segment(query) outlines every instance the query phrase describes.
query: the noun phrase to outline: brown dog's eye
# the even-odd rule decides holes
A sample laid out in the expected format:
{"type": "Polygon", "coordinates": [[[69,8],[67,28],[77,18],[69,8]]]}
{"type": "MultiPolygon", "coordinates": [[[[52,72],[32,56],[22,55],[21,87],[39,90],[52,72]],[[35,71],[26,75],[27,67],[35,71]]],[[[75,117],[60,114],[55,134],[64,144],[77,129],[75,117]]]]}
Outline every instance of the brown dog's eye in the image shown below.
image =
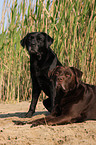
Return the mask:
{"type": "Polygon", "coordinates": [[[59,74],[59,72],[56,72],[55,75],[58,76],[59,74]]]}
{"type": "Polygon", "coordinates": [[[71,76],[67,74],[66,77],[70,77],[71,76]]]}
{"type": "Polygon", "coordinates": [[[71,75],[67,73],[65,75],[66,77],[70,77],[71,75]]]}

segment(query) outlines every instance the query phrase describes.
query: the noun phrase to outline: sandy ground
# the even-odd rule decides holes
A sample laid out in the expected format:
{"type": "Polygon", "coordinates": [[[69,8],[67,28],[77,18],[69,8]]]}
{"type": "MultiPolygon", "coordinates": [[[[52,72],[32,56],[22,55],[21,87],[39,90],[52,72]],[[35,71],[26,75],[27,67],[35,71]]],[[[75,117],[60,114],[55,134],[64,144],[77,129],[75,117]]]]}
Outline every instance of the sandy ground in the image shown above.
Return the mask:
{"type": "Polygon", "coordinates": [[[42,104],[42,102],[38,102],[38,104],[36,108],[36,112],[32,118],[24,118],[24,116],[27,111],[29,107],[30,102],[19,102],[21,103],[8,104],[0,103],[0,145],[96,145],[96,121],[87,121],[83,123],[77,123],[58,126],[53,126],[43,125],[32,128],[30,128],[30,125],[18,126],[13,124],[12,120],[30,120],[42,117],[48,114],[48,112],[47,112],[42,104]]]}

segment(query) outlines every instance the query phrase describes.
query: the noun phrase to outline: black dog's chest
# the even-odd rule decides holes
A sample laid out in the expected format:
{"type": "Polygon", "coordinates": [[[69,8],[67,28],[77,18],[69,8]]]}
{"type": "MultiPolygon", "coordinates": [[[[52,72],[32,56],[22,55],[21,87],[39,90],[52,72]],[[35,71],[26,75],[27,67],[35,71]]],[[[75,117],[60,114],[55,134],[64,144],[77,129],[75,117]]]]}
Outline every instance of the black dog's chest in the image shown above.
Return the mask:
{"type": "Polygon", "coordinates": [[[30,59],[30,68],[32,80],[35,80],[34,84],[39,86],[41,90],[43,90],[47,96],[51,96],[50,93],[52,89],[52,86],[50,78],[48,77],[48,73],[53,70],[56,66],[57,64],[60,65],[60,63],[61,62],[57,61],[57,57],[54,55],[55,54],[51,52],[46,55],[41,57],[43,58],[40,60],[36,59],[34,60],[32,56],[30,59]]]}
{"type": "Polygon", "coordinates": [[[43,90],[46,95],[49,96],[50,96],[50,91],[51,87],[50,89],[51,84],[50,80],[47,76],[46,78],[46,74],[42,74],[38,76],[37,77],[38,83],[41,89],[42,90],[43,90]]]}
{"type": "Polygon", "coordinates": [[[34,66],[36,67],[32,66],[34,67],[31,66],[31,71],[32,79],[35,77],[37,81],[37,82],[39,85],[40,89],[44,91],[44,93],[48,96],[50,96],[50,87],[51,83],[49,78],[48,75],[48,69],[50,68],[46,67],[42,67],[34,66]]]}
{"type": "Polygon", "coordinates": [[[45,85],[45,87],[49,85],[50,85],[50,80],[46,71],[39,71],[41,72],[37,72],[36,75],[37,80],[40,86],[40,87],[44,87],[45,85]]]}

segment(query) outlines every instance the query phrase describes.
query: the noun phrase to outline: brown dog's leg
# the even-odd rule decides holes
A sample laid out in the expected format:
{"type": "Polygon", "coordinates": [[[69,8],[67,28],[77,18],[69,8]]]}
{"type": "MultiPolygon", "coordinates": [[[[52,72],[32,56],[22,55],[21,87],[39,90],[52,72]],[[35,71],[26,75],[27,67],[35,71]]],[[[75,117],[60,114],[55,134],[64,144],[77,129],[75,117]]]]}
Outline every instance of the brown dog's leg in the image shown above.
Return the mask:
{"type": "MultiPolygon", "coordinates": [[[[49,118],[48,116],[46,117],[45,118],[46,123],[49,125],[61,125],[71,123],[82,122],[86,120],[86,116],[84,115],[80,115],[80,113],[77,117],[69,115],[70,116],[66,116],[62,115],[58,116],[57,117],[53,116],[49,118]],[[47,119],[47,117],[48,117],[48,118],[47,119]]],[[[51,115],[50,114],[50,116],[51,116],[51,115]]]]}
{"type": "Polygon", "coordinates": [[[21,121],[12,121],[17,125],[32,124],[31,127],[35,127],[39,125],[43,125],[47,124],[48,125],[53,125],[51,126],[56,125],[61,125],[69,123],[81,122],[85,120],[80,117],[72,118],[74,117],[61,115],[57,117],[50,115],[49,115],[44,118],[39,119],[32,121],[28,121],[30,122],[24,121],[25,122],[21,121]]]}
{"type": "MultiPolygon", "coordinates": [[[[49,125],[60,125],[68,123],[71,123],[71,117],[64,117],[64,115],[59,116],[57,117],[50,115],[47,116],[47,117],[35,120],[30,123],[32,123],[31,127],[34,127],[40,125],[48,124],[49,125]]],[[[28,124],[29,124],[29,123],[28,122],[28,124]]]]}
{"type": "MultiPolygon", "coordinates": [[[[60,125],[68,123],[72,122],[71,121],[71,117],[64,117],[64,115],[60,115],[62,116],[55,117],[49,120],[48,120],[47,124],[50,125],[60,125]]],[[[46,119],[46,118],[45,117],[45,119],[46,119]]]]}

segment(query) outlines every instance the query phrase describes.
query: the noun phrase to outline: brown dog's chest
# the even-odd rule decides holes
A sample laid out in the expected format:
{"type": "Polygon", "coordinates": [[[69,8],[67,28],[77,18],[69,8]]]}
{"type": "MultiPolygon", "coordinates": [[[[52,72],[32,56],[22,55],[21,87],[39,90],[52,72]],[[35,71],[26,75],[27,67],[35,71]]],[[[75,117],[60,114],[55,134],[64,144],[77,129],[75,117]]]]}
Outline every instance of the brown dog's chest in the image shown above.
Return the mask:
{"type": "Polygon", "coordinates": [[[79,88],[70,92],[66,93],[62,90],[59,90],[56,97],[56,104],[59,104],[60,108],[62,108],[62,112],[65,114],[69,112],[70,112],[71,108],[75,105],[73,104],[79,104],[79,102],[83,100],[84,94],[84,89],[81,85],[79,88]]]}

